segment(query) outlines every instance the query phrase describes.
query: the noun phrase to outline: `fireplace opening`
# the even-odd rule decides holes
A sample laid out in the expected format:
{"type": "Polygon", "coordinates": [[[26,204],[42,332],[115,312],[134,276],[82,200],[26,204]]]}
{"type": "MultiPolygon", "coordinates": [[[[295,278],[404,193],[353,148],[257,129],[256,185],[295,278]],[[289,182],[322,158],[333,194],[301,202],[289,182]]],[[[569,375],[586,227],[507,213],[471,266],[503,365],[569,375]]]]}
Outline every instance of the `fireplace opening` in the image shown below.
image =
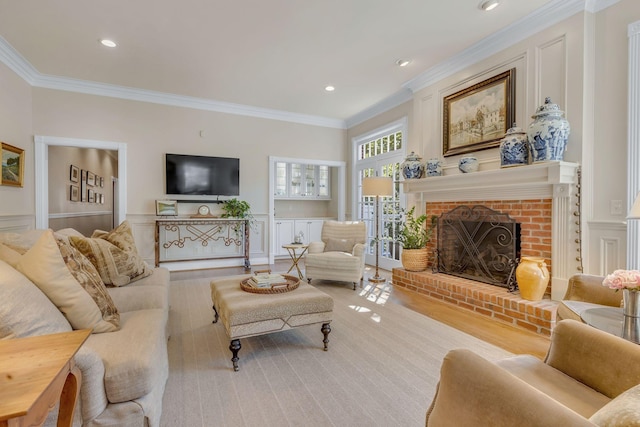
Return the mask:
{"type": "Polygon", "coordinates": [[[478,205],[471,207],[463,205],[443,214],[438,218],[436,258],[434,265],[434,271],[479,281],[493,285],[505,287],[512,291],[517,289],[514,272],[520,256],[520,225],[507,214],[496,211],[484,206],[478,205]]]}

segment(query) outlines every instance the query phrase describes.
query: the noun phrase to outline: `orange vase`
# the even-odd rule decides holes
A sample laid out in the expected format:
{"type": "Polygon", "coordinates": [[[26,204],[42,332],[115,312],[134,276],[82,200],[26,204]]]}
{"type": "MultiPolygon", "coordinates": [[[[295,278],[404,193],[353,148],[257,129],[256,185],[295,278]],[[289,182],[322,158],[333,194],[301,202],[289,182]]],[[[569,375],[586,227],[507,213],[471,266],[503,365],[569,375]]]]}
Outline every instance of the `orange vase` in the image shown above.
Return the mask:
{"type": "Polygon", "coordinates": [[[550,279],[548,270],[544,259],[535,257],[523,257],[516,269],[516,278],[521,297],[527,300],[534,301],[538,301],[542,299],[550,279]]]}

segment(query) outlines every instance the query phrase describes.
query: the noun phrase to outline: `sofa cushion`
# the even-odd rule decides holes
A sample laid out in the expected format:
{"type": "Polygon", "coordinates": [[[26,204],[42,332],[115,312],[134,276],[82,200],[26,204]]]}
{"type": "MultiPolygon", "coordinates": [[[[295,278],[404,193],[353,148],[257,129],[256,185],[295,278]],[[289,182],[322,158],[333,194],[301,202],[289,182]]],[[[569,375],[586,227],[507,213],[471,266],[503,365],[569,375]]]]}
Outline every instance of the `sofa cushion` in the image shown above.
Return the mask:
{"type": "Polygon", "coordinates": [[[588,418],[609,402],[611,399],[554,368],[544,363],[535,357],[527,355],[522,355],[499,360],[496,364],[520,379],[584,417],[588,418]]]}
{"type": "MultiPolygon", "coordinates": [[[[20,259],[16,268],[34,282],[58,308],[65,316],[74,329],[90,328],[95,333],[114,331],[118,329],[117,319],[113,316],[113,312],[105,308],[111,299],[103,285],[99,281],[91,280],[90,274],[80,274],[86,279],[81,283],[73,276],[60,251],[59,246],[51,230],[46,230],[41,237],[20,259]],[[96,296],[100,302],[96,303],[92,296],[96,296]],[[91,293],[87,292],[83,286],[87,286],[91,293]]],[[[78,269],[83,269],[77,261],[79,257],[69,260],[71,264],[77,264],[78,269]]]]}
{"type": "Polygon", "coordinates": [[[97,352],[102,359],[105,367],[104,382],[108,400],[112,403],[122,402],[139,398],[150,392],[159,380],[166,380],[168,362],[165,329],[167,314],[166,310],[156,309],[150,309],[121,313],[121,329],[114,333],[93,335],[87,340],[87,345],[97,352]]]}
{"type": "Polygon", "coordinates": [[[610,402],[595,413],[589,420],[601,427],[627,427],[640,426],[640,384],[619,395],[610,402]]]}
{"type": "Polygon", "coordinates": [[[351,253],[355,244],[355,239],[346,239],[328,238],[324,250],[326,252],[330,252],[335,251],[351,253]]]}
{"type": "Polygon", "coordinates": [[[106,234],[99,233],[99,237],[87,237],[69,236],[69,242],[89,259],[97,269],[104,283],[108,285],[123,286],[150,275],[152,271],[139,255],[136,248],[130,226],[126,220],[119,227],[106,234]]]}
{"type": "Polygon", "coordinates": [[[69,323],[55,306],[40,289],[21,273],[0,259],[0,339],[7,339],[49,334],[72,331],[69,323]]]}

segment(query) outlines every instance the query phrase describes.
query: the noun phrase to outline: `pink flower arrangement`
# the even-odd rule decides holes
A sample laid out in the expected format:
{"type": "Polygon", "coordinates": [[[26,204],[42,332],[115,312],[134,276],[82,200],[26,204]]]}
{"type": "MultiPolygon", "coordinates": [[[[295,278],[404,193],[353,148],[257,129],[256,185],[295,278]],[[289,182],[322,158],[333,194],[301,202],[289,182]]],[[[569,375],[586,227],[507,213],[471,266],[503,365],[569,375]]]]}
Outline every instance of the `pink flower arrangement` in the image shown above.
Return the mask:
{"type": "Polygon", "coordinates": [[[611,274],[606,276],[601,285],[617,290],[623,289],[627,289],[636,291],[640,291],[640,271],[636,270],[616,270],[611,274]]]}

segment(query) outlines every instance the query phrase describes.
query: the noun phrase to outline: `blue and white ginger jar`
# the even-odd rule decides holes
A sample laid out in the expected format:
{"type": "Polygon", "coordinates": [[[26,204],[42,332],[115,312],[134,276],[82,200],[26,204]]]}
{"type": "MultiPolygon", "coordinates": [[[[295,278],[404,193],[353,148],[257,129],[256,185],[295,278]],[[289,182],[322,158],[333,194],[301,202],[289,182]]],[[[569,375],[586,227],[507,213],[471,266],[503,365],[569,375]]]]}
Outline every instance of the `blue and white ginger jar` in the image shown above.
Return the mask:
{"type": "Polygon", "coordinates": [[[477,157],[462,157],[459,161],[458,166],[459,170],[463,173],[467,173],[476,172],[479,167],[479,163],[477,157]]]}
{"type": "Polygon", "coordinates": [[[525,131],[514,123],[513,127],[509,128],[506,133],[500,144],[500,160],[502,168],[515,166],[528,165],[530,156],[530,147],[527,135],[525,131]]]}
{"type": "Polygon", "coordinates": [[[565,150],[570,132],[570,127],[569,123],[563,116],[563,111],[547,97],[544,104],[538,108],[536,112],[532,117],[534,120],[530,125],[528,131],[528,137],[531,148],[532,158],[533,163],[558,160],[563,160],[565,150]]]}
{"type": "Polygon", "coordinates": [[[424,166],[421,160],[421,157],[417,155],[412,151],[406,158],[401,165],[402,172],[405,179],[411,179],[422,178],[424,171],[424,166]]]}
{"type": "Polygon", "coordinates": [[[425,166],[425,172],[426,176],[441,176],[442,174],[442,162],[440,159],[436,158],[431,158],[426,161],[425,166]]]}

